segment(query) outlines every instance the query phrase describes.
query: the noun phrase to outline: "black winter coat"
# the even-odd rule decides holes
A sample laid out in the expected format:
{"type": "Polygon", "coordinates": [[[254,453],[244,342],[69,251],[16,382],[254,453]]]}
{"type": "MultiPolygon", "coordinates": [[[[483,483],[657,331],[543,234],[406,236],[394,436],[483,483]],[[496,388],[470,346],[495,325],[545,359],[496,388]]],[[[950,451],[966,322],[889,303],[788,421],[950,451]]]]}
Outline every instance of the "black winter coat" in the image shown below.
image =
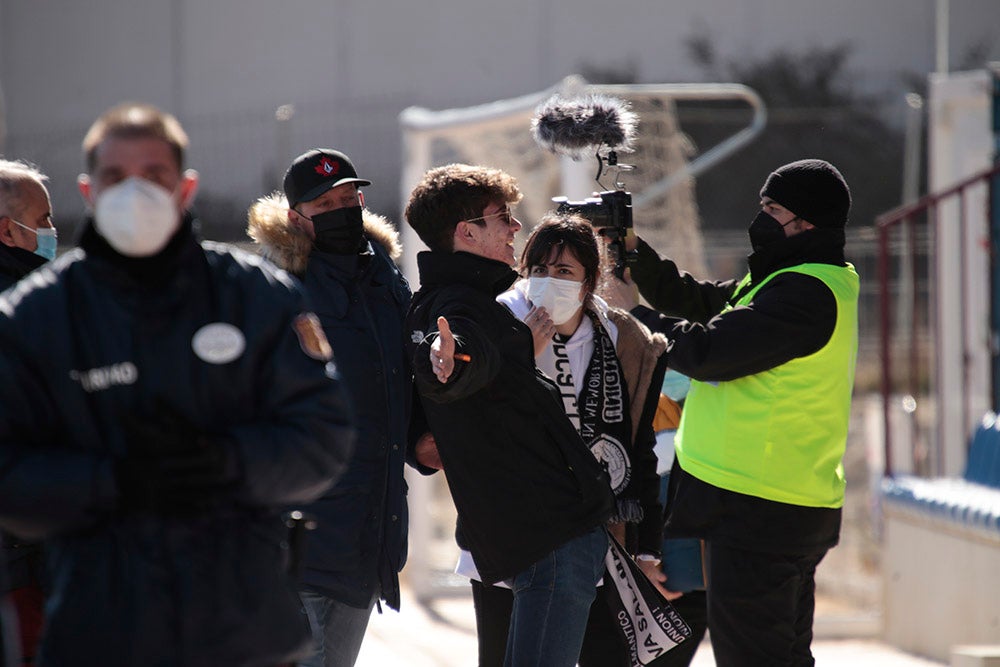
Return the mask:
{"type": "MultiPolygon", "coordinates": [[[[770,370],[794,358],[810,355],[825,345],[834,330],[837,312],[835,297],[826,285],[812,276],[791,272],[776,277],[759,290],[750,304],[719,314],[727,303],[738,301],[737,281],[702,282],[683,272],[669,259],[661,259],[652,248],[640,241],[637,261],[630,272],[640,291],[653,307],[667,315],[643,317],[643,321],[666,335],[671,344],[667,360],[670,367],[701,381],[726,381],[770,370]]],[[[671,509],[664,529],[669,537],[698,536],[741,548],[773,553],[815,553],[834,546],[839,538],[841,509],[802,507],[771,501],[714,487],[686,473],[675,460],[671,475],[668,505],[671,509]]],[[[779,269],[809,262],[844,266],[844,229],[814,229],[765,246],[748,257],[752,288],[779,269]]]]}
{"type": "Polygon", "coordinates": [[[31,271],[43,265],[48,260],[25,249],[0,244],[0,292],[12,286],[31,271]]]}
{"type": "Polygon", "coordinates": [[[307,509],[321,524],[310,536],[302,582],[356,607],[367,605],[375,589],[392,609],[400,608],[398,574],[406,560],[408,514],[403,473],[411,390],[409,367],[404,358],[402,328],[411,295],[407,283],[381,246],[372,243],[369,254],[361,258],[346,258],[313,253],[303,281],[334,352],[338,369],[354,404],[358,429],[357,445],[346,471],[331,490],[307,509]],[[345,259],[361,259],[356,270],[343,264],[345,259]]]}
{"type": "MultiPolygon", "coordinates": [[[[42,580],[42,552],[39,544],[23,542],[12,535],[3,535],[2,559],[0,559],[0,570],[4,570],[5,562],[7,579],[0,581],[0,593],[27,586],[39,586],[42,580]]],[[[46,259],[32,252],[19,248],[0,244],[0,291],[6,290],[14,285],[30,272],[46,263],[46,259]]]]}
{"type": "Polygon", "coordinates": [[[297,318],[308,310],[300,287],[286,274],[247,252],[195,241],[188,222],[159,256],[141,260],[120,257],[88,226],[79,249],[66,254],[0,299],[0,526],[24,537],[46,539],[52,585],[40,661],[47,665],[274,665],[309,652],[310,632],[286,569],[285,530],[278,508],[314,499],[323,493],[342,470],[353,436],[345,394],[323,358],[320,339],[297,318]],[[242,473],[238,484],[215,509],[189,518],[169,517],[120,507],[112,460],[127,452],[123,415],[160,417],[159,405],[166,405],[198,430],[222,441],[242,473]]]}
{"type": "Polygon", "coordinates": [[[403,475],[412,384],[404,355],[403,322],[411,297],[409,286],[389,255],[398,251],[397,233],[388,221],[365,209],[364,220],[367,250],[360,255],[344,256],[314,251],[311,240],[288,224],[286,203],[267,198],[258,201],[250,211],[248,230],[268,259],[299,276],[334,352],[338,369],[355,409],[358,434],[356,445],[343,476],[318,500],[303,509],[318,520],[316,529],[308,534],[301,585],[355,607],[366,607],[377,591],[391,608],[400,608],[398,573],[406,562],[408,521],[407,490],[403,475]]]}
{"type": "Polygon", "coordinates": [[[407,320],[416,385],[432,433],[435,438],[458,515],[457,542],[471,552],[485,584],[512,577],[566,542],[604,524],[613,511],[614,499],[605,473],[566,416],[557,387],[535,367],[530,329],[494,298],[511,285],[517,275],[508,265],[471,254],[423,252],[417,256],[422,288],[415,295],[407,320]],[[456,338],[458,352],[471,355],[471,362],[456,361],[456,370],[444,385],[434,376],[429,360],[429,349],[437,335],[437,317],[446,317],[456,338]]]}

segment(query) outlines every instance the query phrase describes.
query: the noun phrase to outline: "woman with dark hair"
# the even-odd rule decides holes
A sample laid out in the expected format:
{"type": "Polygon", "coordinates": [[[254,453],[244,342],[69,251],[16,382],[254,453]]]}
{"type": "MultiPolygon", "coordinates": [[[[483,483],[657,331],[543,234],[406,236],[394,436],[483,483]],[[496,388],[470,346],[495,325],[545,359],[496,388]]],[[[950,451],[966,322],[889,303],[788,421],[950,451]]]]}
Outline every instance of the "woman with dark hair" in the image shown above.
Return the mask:
{"type": "MultiPolygon", "coordinates": [[[[530,235],[518,266],[524,279],[496,298],[532,329],[537,367],[558,385],[567,414],[593,453],[608,470],[617,508],[607,528],[633,554],[649,579],[667,595],[661,584],[665,578],[659,568],[662,521],[652,422],[665,369],[666,340],[646,328],[626,312],[611,308],[597,295],[607,260],[605,250],[589,222],[577,215],[547,214],[530,235]]],[[[479,643],[480,667],[502,666],[513,597],[504,585],[486,586],[480,582],[471,555],[464,551],[456,571],[472,579],[479,643]]],[[[628,651],[602,593],[597,595],[592,606],[579,662],[580,667],[629,665],[628,651]]]]}

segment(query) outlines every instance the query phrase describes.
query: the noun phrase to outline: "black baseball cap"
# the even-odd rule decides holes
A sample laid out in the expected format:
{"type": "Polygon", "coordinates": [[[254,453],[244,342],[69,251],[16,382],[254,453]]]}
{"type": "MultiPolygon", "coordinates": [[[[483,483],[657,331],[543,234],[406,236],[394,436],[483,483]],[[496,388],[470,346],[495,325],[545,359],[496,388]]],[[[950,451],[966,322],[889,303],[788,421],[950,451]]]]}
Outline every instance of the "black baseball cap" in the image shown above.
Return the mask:
{"type": "Polygon", "coordinates": [[[289,207],[293,207],[299,203],[311,201],[330,189],[346,183],[353,183],[366,186],[372,184],[369,180],[358,178],[357,172],[350,160],[344,153],[330,149],[313,149],[301,155],[294,160],[284,176],[283,188],[289,207]]]}

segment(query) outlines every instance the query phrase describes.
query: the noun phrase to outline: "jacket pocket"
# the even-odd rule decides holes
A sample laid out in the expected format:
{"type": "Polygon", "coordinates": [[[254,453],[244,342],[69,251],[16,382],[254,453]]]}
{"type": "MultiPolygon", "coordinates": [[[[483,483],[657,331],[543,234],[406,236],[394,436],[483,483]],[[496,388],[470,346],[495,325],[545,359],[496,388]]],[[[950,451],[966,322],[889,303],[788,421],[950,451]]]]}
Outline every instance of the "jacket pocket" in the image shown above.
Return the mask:
{"type": "Polygon", "coordinates": [[[350,306],[350,298],[344,287],[335,281],[330,280],[323,283],[322,287],[314,284],[307,286],[307,292],[314,309],[325,327],[328,321],[335,321],[343,319],[347,313],[350,306]]]}
{"type": "Polygon", "coordinates": [[[305,510],[316,517],[318,527],[306,537],[305,560],[308,568],[325,571],[340,572],[355,570],[360,566],[364,528],[377,523],[376,508],[372,506],[370,493],[365,486],[353,486],[343,489],[337,489],[305,510]]]}

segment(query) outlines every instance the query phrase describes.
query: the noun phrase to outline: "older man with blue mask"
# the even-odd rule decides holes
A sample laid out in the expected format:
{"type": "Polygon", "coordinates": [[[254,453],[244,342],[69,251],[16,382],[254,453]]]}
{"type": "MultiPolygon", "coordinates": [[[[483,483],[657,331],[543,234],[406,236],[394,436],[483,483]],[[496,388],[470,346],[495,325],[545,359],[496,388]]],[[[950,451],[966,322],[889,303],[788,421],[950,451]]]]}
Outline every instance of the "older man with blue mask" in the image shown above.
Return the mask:
{"type": "Polygon", "coordinates": [[[56,257],[57,233],[52,221],[52,210],[49,194],[44,184],[48,178],[35,167],[23,161],[0,160],[0,290],[8,288],[34,269],[56,257]]]}
{"type": "MultiPolygon", "coordinates": [[[[0,291],[10,288],[26,275],[56,256],[57,234],[52,222],[52,212],[49,194],[44,184],[48,177],[31,164],[18,160],[0,160],[0,291]]],[[[10,535],[3,535],[3,554],[9,576],[0,593],[7,595],[18,617],[19,641],[21,652],[25,660],[32,659],[41,632],[43,605],[42,579],[43,561],[40,545],[16,539],[10,535]]]]}

